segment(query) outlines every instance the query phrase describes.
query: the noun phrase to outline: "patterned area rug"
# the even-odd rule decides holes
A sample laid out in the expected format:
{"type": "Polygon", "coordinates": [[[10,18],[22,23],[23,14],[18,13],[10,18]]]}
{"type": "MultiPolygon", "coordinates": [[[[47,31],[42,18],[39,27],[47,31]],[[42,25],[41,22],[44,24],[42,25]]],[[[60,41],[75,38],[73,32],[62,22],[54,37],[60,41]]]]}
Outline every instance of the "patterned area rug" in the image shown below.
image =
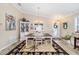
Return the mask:
{"type": "Polygon", "coordinates": [[[29,51],[27,52],[23,51],[25,52],[20,52],[24,47],[26,43],[26,41],[24,41],[22,42],[9,52],[8,51],[7,55],[68,55],[68,53],[67,53],[59,46],[54,42],[53,41],[52,47],[57,51],[55,52],[39,52],[29,51]]]}

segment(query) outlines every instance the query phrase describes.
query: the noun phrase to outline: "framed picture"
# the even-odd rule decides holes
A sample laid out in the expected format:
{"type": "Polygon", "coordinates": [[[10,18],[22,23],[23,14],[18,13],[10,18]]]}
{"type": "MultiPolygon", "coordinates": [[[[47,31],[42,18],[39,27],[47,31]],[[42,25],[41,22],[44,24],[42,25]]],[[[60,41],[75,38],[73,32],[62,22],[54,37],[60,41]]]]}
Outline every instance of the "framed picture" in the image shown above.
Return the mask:
{"type": "Polygon", "coordinates": [[[15,17],[13,15],[9,14],[6,13],[5,16],[5,27],[7,31],[11,30],[15,30],[16,28],[16,24],[15,17]]]}
{"type": "Polygon", "coordinates": [[[57,24],[55,22],[54,27],[54,28],[58,28],[57,24]]]}
{"type": "Polygon", "coordinates": [[[66,23],[67,22],[63,23],[63,28],[66,29],[68,28],[68,24],[66,23]]]}

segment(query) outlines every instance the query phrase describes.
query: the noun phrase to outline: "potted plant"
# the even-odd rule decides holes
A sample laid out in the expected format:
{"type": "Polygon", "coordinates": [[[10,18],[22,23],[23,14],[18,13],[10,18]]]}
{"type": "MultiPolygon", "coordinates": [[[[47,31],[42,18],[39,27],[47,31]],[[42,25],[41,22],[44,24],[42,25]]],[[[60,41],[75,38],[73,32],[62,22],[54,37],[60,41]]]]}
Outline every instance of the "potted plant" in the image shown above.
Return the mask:
{"type": "Polygon", "coordinates": [[[67,35],[64,37],[62,38],[65,39],[67,43],[71,44],[70,43],[70,40],[72,36],[71,35],[67,35]]]}

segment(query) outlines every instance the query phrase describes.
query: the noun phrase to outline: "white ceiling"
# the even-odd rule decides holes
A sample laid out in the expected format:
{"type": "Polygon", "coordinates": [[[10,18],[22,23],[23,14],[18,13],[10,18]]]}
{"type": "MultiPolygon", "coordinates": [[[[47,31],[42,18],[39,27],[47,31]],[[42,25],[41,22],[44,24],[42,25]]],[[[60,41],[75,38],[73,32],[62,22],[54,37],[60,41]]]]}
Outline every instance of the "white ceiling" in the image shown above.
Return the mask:
{"type": "Polygon", "coordinates": [[[20,8],[20,12],[21,11],[24,13],[33,15],[38,16],[39,15],[40,16],[49,18],[56,15],[71,15],[75,13],[78,13],[79,11],[79,4],[77,3],[20,3],[22,4],[17,5],[19,4],[14,4],[19,10],[20,8]],[[39,7],[39,11],[38,9],[39,7]]]}

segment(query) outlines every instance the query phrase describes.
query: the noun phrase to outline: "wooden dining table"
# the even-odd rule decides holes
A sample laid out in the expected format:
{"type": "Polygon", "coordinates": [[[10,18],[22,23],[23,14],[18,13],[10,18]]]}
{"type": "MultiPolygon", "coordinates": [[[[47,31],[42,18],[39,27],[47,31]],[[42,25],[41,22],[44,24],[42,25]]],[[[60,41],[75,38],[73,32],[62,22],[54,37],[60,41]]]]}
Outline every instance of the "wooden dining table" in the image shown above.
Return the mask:
{"type": "Polygon", "coordinates": [[[44,39],[49,38],[51,42],[51,46],[52,44],[52,35],[51,35],[47,33],[43,33],[43,35],[39,36],[37,34],[37,36],[32,33],[29,34],[24,37],[26,37],[25,41],[26,39],[26,45],[27,47],[28,39],[31,38],[32,38],[36,40],[38,36],[40,38],[42,39],[40,40],[44,39]]]}

